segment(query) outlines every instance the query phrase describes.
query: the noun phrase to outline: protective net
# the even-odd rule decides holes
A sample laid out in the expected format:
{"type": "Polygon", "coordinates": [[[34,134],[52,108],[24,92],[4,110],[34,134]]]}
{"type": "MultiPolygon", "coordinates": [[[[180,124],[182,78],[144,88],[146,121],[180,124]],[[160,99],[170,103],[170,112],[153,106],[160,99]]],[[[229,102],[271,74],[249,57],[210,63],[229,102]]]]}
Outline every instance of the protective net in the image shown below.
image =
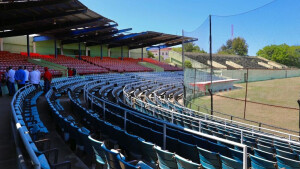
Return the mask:
{"type": "Polygon", "coordinates": [[[300,1],[290,0],[275,0],[263,6],[240,14],[225,16],[219,16],[213,15],[209,17],[195,30],[191,32],[184,32],[184,36],[197,38],[199,40],[194,42],[194,46],[199,46],[200,50],[192,51],[185,47],[185,60],[192,62],[192,68],[185,68],[185,93],[186,97],[185,105],[193,109],[209,113],[226,118],[292,133],[298,135],[299,125],[299,107],[297,103],[300,91],[300,28],[300,12],[299,14],[300,1]],[[212,63],[209,55],[210,44],[209,36],[211,27],[212,63]],[[209,91],[214,92],[212,97],[209,91]],[[213,69],[211,73],[211,65],[213,69]]]}

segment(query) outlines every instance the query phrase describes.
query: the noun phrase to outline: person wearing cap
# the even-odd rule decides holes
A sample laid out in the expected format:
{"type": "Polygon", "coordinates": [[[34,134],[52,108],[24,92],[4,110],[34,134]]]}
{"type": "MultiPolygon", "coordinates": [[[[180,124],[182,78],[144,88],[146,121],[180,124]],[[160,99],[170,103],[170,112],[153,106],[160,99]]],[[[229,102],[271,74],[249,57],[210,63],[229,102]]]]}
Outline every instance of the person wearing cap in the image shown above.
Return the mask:
{"type": "Polygon", "coordinates": [[[17,82],[18,88],[18,90],[25,86],[25,82],[26,74],[24,70],[23,71],[23,66],[19,66],[18,70],[15,72],[15,76],[14,77],[17,82]]]}
{"type": "Polygon", "coordinates": [[[8,68],[7,74],[7,78],[6,76],[7,80],[7,85],[9,93],[9,96],[13,96],[15,93],[15,77],[14,79],[15,75],[15,69],[14,71],[10,65],[8,68]]]}
{"type": "Polygon", "coordinates": [[[52,74],[49,72],[48,67],[45,67],[44,70],[45,70],[44,77],[44,92],[47,93],[49,91],[52,79],[52,74]]]}

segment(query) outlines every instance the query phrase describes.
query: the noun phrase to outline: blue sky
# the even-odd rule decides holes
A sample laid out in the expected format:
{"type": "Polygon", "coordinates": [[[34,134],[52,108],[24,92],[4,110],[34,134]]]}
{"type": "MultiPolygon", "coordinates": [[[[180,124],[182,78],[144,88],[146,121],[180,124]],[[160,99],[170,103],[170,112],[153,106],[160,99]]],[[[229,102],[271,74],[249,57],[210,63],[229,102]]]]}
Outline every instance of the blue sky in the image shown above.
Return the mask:
{"type": "MultiPolygon", "coordinates": [[[[151,31],[155,31],[173,34],[181,35],[181,29],[191,32],[186,34],[196,36],[199,40],[198,44],[206,50],[207,48],[207,39],[206,34],[209,22],[205,22],[202,28],[197,29],[207,18],[209,14],[226,16],[240,13],[260,7],[274,0],[81,0],[81,2],[96,12],[104,16],[114,20],[119,24],[119,28],[133,28],[132,32],[151,31]],[[204,33],[205,36],[199,35],[204,33]]],[[[299,18],[300,0],[278,0],[270,5],[255,12],[235,17],[223,18],[217,17],[213,17],[213,42],[215,52],[225,41],[231,37],[231,25],[234,24],[234,32],[235,36],[240,36],[245,37],[249,45],[249,55],[253,55],[262,47],[268,44],[276,44],[287,43],[292,45],[297,44],[300,39],[298,35],[300,35],[299,30],[300,23],[299,18]],[[281,22],[291,25],[289,29],[281,25],[281,22]],[[291,33],[298,34],[297,36],[290,35],[291,33]]]]}

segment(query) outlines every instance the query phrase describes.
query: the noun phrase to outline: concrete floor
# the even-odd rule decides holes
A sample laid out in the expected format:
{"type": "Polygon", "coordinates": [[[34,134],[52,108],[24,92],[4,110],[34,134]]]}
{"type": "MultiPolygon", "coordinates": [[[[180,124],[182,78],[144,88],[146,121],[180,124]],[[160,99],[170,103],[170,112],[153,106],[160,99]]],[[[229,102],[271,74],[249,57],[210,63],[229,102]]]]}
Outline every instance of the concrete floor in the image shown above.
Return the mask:
{"type": "MultiPolygon", "coordinates": [[[[16,149],[12,135],[12,131],[10,122],[11,114],[10,104],[12,97],[6,96],[2,96],[0,99],[0,169],[17,169],[17,160],[16,149]]],[[[72,169],[88,169],[88,168],[69,147],[63,140],[59,134],[55,130],[54,122],[51,117],[46,100],[42,95],[37,102],[38,109],[40,116],[40,118],[50,132],[51,133],[47,136],[51,141],[51,147],[54,148],[54,147],[59,149],[59,158],[58,162],[66,161],[70,161],[72,165],[72,169]]]]}
{"type": "Polygon", "coordinates": [[[17,168],[17,164],[16,151],[14,141],[12,135],[11,131],[12,132],[10,120],[11,116],[11,111],[10,104],[12,97],[7,96],[4,96],[0,97],[0,168],[11,169],[15,169],[17,168]]]}

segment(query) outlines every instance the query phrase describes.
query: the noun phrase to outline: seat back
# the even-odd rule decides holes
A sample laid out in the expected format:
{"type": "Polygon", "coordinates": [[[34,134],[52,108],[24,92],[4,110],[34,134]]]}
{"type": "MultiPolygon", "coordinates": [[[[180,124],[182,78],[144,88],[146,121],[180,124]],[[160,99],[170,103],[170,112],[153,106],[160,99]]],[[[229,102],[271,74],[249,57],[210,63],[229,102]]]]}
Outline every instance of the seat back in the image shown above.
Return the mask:
{"type": "Polygon", "coordinates": [[[300,161],[292,160],[293,159],[288,159],[284,157],[277,155],[276,156],[278,167],[278,168],[293,169],[300,169],[300,161]]]}
{"type": "Polygon", "coordinates": [[[103,144],[102,143],[101,147],[105,154],[106,160],[106,161],[111,169],[121,169],[121,167],[119,163],[118,156],[120,156],[120,153],[114,152],[106,148],[107,147],[103,144]]]}
{"type": "Polygon", "coordinates": [[[178,149],[179,149],[177,153],[178,154],[183,157],[188,159],[196,163],[199,163],[200,161],[197,148],[196,145],[189,144],[181,141],[179,139],[178,142],[178,149]]]}
{"type": "Polygon", "coordinates": [[[276,160],[274,154],[270,153],[257,149],[253,149],[254,151],[254,155],[257,157],[267,160],[271,161],[276,162],[276,160]]]}
{"type": "Polygon", "coordinates": [[[277,169],[276,164],[276,162],[274,162],[267,160],[251,155],[250,156],[252,169],[277,169]]]}
{"type": "Polygon", "coordinates": [[[204,168],[208,168],[217,169],[221,168],[221,164],[219,154],[214,152],[209,151],[198,147],[199,156],[200,160],[200,162],[204,168]]]}
{"type": "Polygon", "coordinates": [[[230,158],[220,155],[221,162],[222,164],[222,168],[225,169],[242,169],[243,167],[243,163],[240,161],[230,158]]]}
{"type": "Polygon", "coordinates": [[[155,164],[158,159],[157,158],[156,152],[155,152],[154,148],[154,144],[153,144],[149,142],[147,142],[140,138],[138,138],[138,141],[140,149],[142,152],[142,156],[143,160],[149,163],[154,164],[155,164]]]}
{"type": "Polygon", "coordinates": [[[121,169],[137,169],[140,167],[137,167],[129,163],[122,159],[118,156],[117,158],[118,158],[121,169]]]}
{"type": "Polygon", "coordinates": [[[103,143],[103,142],[100,141],[92,138],[91,136],[88,136],[89,142],[93,149],[95,154],[96,161],[99,163],[104,165],[106,160],[105,153],[103,149],[101,147],[103,143]]]}
{"type": "Polygon", "coordinates": [[[162,150],[158,147],[155,147],[155,150],[157,155],[159,166],[160,169],[177,169],[177,165],[174,158],[173,159],[174,153],[171,153],[167,151],[162,150]]]}
{"type": "Polygon", "coordinates": [[[298,160],[298,158],[297,154],[292,153],[284,151],[277,149],[276,150],[276,154],[278,155],[289,159],[298,160]]]}
{"type": "Polygon", "coordinates": [[[176,157],[174,157],[176,161],[178,169],[197,169],[201,166],[198,164],[193,162],[181,157],[177,155],[174,156],[176,157]]]}

